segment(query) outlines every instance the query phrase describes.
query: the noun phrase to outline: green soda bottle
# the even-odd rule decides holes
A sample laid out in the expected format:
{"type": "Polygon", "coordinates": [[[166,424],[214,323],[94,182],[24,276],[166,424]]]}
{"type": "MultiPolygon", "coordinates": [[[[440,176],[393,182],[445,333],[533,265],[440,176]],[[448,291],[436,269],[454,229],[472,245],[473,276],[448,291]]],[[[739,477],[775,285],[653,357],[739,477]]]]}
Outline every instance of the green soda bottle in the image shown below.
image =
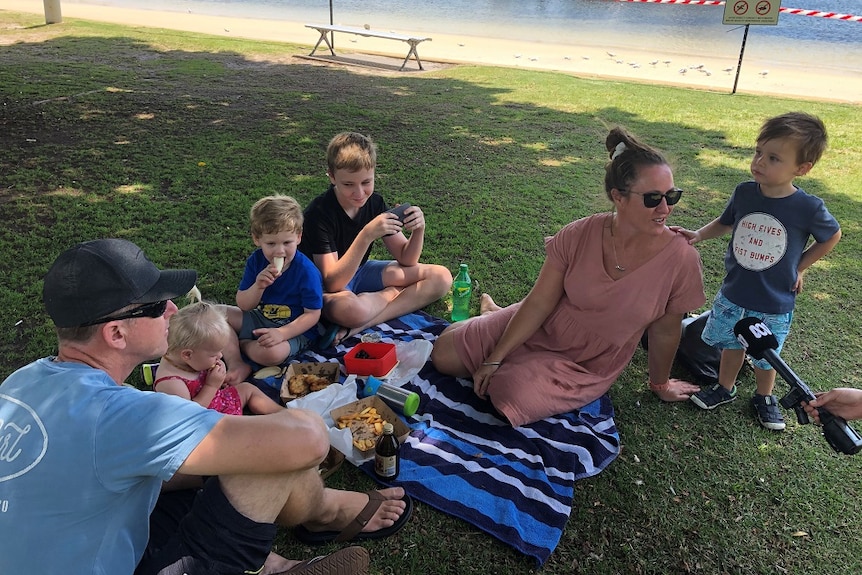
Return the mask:
{"type": "Polygon", "coordinates": [[[472,282],[468,270],[468,265],[462,262],[458,273],[453,282],[452,308],[451,317],[452,322],[460,321],[470,317],[470,302],[472,290],[472,282]]]}

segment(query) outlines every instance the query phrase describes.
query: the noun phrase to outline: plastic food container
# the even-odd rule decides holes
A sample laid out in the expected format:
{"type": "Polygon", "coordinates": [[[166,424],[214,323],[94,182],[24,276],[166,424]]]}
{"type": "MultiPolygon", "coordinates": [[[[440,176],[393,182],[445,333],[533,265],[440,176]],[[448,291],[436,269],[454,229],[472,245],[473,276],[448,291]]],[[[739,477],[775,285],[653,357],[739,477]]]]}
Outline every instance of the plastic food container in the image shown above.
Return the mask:
{"type": "Polygon", "coordinates": [[[353,347],[344,357],[345,370],[350,374],[381,377],[386,375],[393,369],[397,362],[396,348],[394,344],[388,343],[382,343],[362,342],[353,347]],[[368,354],[368,358],[357,357],[363,351],[368,354]]]}

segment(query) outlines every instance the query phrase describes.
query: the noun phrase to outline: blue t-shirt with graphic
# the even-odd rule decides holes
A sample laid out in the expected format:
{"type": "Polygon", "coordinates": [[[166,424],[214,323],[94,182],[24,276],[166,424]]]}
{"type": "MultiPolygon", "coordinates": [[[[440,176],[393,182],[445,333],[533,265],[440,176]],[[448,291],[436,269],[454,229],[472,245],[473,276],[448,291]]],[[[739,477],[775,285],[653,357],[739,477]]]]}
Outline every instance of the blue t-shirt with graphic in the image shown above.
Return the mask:
{"type": "Polygon", "coordinates": [[[114,383],[105,372],[86,365],[43,358],[17,370],[0,385],[0,530],[3,550],[0,554],[0,573],[81,573],[105,575],[132,574],[148,542],[148,519],[158,497],[163,482],[171,478],[194,449],[224,415],[174,395],[142,391],[114,383]]]}
{"type": "Polygon", "coordinates": [[[732,237],[725,256],[726,275],[721,290],[727,299],[739,306],[750,310],[773,314],[788,313],[794,309],[796,293],[791,290],[797,279],[797,268],[810,237],[820,244],[828,240],[841,228],[822,200],[799,189],[789,196],[781,198],[764,197],[757,182],[749,181],[738,185],[719,219],[721,224],[732,226],[732,237]]]}
{"type": "MultiPolygon", "coordinates": [[[[321,273],[309,258],[297,250],[293,259],[271,285],[265,289],[257,307],[265,317],[279,325],[284,325],[296,319],[307,309],[316,310],[322,309],[323,301],[323,285],[321,273]]],[[[238,290],[243,291],[253,286],[259,273],[269,265],[269,261],[265,258],[261,249],[256,249],[248,258],[238,290]]],[[[316,325],[305,332],[306,337],[313,340],[318,336],[316,325]]]]}

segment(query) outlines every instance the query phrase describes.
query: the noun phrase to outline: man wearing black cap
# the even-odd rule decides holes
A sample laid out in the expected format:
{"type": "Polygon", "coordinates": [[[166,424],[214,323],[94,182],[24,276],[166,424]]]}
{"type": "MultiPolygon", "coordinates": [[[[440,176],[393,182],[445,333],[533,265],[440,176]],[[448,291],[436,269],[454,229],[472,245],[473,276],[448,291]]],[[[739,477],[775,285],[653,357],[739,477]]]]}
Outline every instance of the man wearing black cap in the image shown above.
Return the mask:
{"type": "MultiPolygon", "coordinates": [[[[348,547],[329,556],[298,564],[269,553],[278,524],[340,530],[348,526],[372,498],[365,494],[324,489],[316,468],[329,450],[328,432],[319,415],[296,408],[265,416],[225,416],[175,396],[141,391],[121,384],[138,365],[166,352],[168,320],[178,309],[170,299],[187,293],[197,281],[194,270],[159,270],[135,244],[124,240],[110,239],[81,243],[62,253],[44,278],[43,300],[58,333],[58,354],[21,367],[0,386],[0,573],[188,574],[211,573],[366,573],[369,555],[362,547],[348,547]],[[168,492],[159,500],[163,482],[212,475],[201,490],[168,492]]],[[[406,521],[407,498],[400,487],[381,491],[384,499],[363,530],[387,530],[406,521]]]]}

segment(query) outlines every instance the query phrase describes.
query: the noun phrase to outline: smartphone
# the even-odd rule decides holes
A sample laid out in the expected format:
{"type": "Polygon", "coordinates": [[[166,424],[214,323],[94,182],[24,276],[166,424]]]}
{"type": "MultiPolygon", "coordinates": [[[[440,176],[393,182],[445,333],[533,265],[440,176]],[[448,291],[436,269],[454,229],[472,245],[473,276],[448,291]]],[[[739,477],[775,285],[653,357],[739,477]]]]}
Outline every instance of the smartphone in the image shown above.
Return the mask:
{"type": "Polygon", "coordinates": [[[403,203],[386,211],[395,215],[396,215],[401,222],[404,223],[404,213],[407,209],[411,207],[411,204],[407,203],[403,203]]]}

